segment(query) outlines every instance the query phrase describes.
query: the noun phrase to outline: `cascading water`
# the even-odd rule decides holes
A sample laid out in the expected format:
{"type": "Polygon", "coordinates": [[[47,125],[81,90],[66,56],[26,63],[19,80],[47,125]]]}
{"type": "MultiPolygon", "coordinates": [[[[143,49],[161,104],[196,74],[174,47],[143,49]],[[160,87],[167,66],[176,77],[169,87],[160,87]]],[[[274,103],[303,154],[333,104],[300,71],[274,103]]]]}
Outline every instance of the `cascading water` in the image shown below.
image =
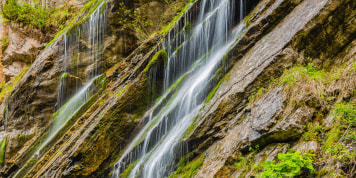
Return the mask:
{"type": "MultiPolygon", "coordinates": [[[[177,27],[169,32],[162,48],[166,50],[168,55],[168,61],[166,65],[164,77],[164,93],[160,100],[156,103],[152,110],[148,111],[150,116],[148,122],[126,149],[114,167],[112,177],[119,177],[122,172],[131,164],[130,177],[167,177],[174,171],[176,160],[186,154],[187,146],[180,142],[182,137],[203,105],[208,92],[209,82],[213,77],[214,72],[222,65],[221,60],[235,40],[244,28],[244,22],[235,28],[238,21],[235,20],[235,2],[230,0],[202,0],[200,6],[200,12],[196,19],[192,19],[193,14],[187,13],[184,16],[184,21],[185,27],[181,28],[177,27]],[[195,25],[192,29],[189,25],[193,20],[195,25]]],[[[244,11],[244,1],[240,0],[238,6],[244,11]]],[[[240,12],[236,19],[243,19],[245,12],[240,12]]]]}
{"type": "Polygon", "coordinates": [[[107,9],[104,1],[99,1],[96,3],[100,3],[92,13],[88,17],[88,19],[85,23],[75,27],[64,35],[63,64],[63,73],[60,78],[59,92],[58,97],[58,110],[54,116],[53,121],[48,129],[43,132],[45,139],[41,141],[39,145],[34,144],[35,148],[34,154],[28,160],[32,160],[32,164],[25,164],[13,177],[23,177],[30,168],[28,166],[33,166],[33,158],[38,158],[47,152],[49,148],[48,144],[52,142],[56,136],[63,128],[70,119],[75,115],[91,96],[97,92],[100,88],[103,77],[99,76],[102,72],[101,67],[104,35],[106,26],[106,15],[107,9]],[[73,78],[75,80],[70,80],[69,78],[73,78]]]}
{"type": "Polygon", "coordinates": [[[67,122],[85,103],[95,91],[96,81],[102,71],[101,70],[99,64],[102,60],[103,39],[105,31],[106,11],[101,12],[104,0],[89,17],[88,21],[80,26],[76,27],[75,31],[70,35],[64,34],[64,59],[63,64],[64,68],[64,72],[60,78],[60,82],[58,100],[59,109],[56,115],[49,134],[44,142],[42,143],[37,152],[38,154],[41,150],[57,133],[67,122]],[[76,83],[69,86],[65,86],[70,82],[68,80],[69,76],[74,76],[72,77],[83,79],[85,85],[83,85],[76,80],[76,83]],[[73,92],[74,96],[68,97],[69,92],[66,90],[70,87],[75,87],[73,92]],[[81,53],[80,50],[84,45],[88,48],[87,52],[81,53]],[[86,72],[82,70],[86,68],[86,72]]]}

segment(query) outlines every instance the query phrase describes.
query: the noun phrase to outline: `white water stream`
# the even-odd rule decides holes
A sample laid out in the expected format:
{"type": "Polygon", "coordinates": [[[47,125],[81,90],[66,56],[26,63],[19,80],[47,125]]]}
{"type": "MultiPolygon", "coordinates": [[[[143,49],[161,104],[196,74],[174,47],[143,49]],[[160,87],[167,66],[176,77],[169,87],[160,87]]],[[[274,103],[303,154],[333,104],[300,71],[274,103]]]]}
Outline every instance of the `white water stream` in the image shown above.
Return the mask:
{"type": "MultiPolygon", "coordinates": [[[[58,97],[58,112],[52,117],[53,121],[50,127],[46,132],[48,133],[42,142],[34,146],[36,146],[34,151],[28,162],[40,157],[46,153],[50,147],[46,147],[56,136],[59,132],[66,124],[80,109],[95,92],[99,90],[98,86],[103,86],[98,83],[100,78],[101,71],[99,63],[102,61],[102,56],[103,42],[106,25],[106,13],[105,0],[96,2],[100,3],[93,12],[89,15],[88,19],[84,24],[74,27],[75,29],[70,32],[66,32],[64,35],[64,42],[63,53],[64,57],[63,62],[63,75],[59,77],[60,81],[58,97]],[[69,83],[68,77],[82,78],[82,82],[77,82],[75,86],[67,84],[69,83]],[[79,68],[83,68],[84,65],[79,66],[80,61],[81,62],[86,64],[85,68],[93,69],[89,72],[80,72],[79,68]],[[87,52],[81,52],[82,46],[88,48],[87,52]],[[73,92],[75,93],[69,93],[69,89],[73,92]],[[101,10],[105,7],[104,11],[101,10]],[[80,60],[86,60],[84,62],[80,60]]],[[[33,166],[32,164],[26,164],[15,173],[13,177],[23,177],[29,169],[26,165],[33,166]]]]}
{"type": "MultiPolygon", "coordinates": [[[[131,168],[129,177],[146,177],[150,178],[167,177],[175,170],[176,161],[180,159],[186,153],[188,147],[180,142],[182,137],[203,105],[208,92],[209,82],[216,71],[221,65],[221,60],[244,28],[244,22],[235,28],[236,24],[235,18],[242,19],[245,12],[238,13],[241,17],[235,17],[235,5],[233,0],[202,0],[200,6],[200,11],[195,22],[193,27],[189,27],[193,15],[188,13],[184,14],[184,23],[186,26],[182,28],[177,27],[170,31],[162,48],[166,50],[168,55],[168,62],[165,69],[164,84],[165,92],[159,101],[155,105],[153,111],[148,111],[150,115],[149,121],[125,150],[118,161],[114,166],[113,177],[119,177],[122,172],[130,165],[131,168]],[[178,81],[182,81],[177,86],[175,91],[169,91],[169,86],[175,85],[178,81]],[[169,102],[164,103],[164,98],[170,96],[169,102]],[[173,96],[168,94],[174,92],[173,96]],[[163,103],[164,107],[160,107],[163,103]],[[183,31],[176,30],[183,29],[183,31]]],[[[240,0],[239,3],[242,11],[244,11],[244,1],[240,0]]]]}

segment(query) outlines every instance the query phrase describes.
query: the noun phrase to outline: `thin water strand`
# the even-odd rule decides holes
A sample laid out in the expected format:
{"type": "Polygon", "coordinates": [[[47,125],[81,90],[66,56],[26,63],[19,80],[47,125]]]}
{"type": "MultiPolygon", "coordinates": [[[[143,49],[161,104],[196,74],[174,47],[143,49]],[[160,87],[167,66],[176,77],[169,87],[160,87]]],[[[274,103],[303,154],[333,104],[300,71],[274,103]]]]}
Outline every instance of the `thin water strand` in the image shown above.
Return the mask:
{"type": "MultiPolygon", "coordinates": [[[[213,0],[202,0],[200,11],[194,27],[191,33],[179,32],[175,29],[170,31],[165,42],[162,46],[166,49],[168,56],[168,62],[165,71],[164,85],[165,93],[174,92],[168,90],[170,86],[185,76],[184,81],[180,83],[169,102],[154,115],[151,112],[149,121],[146,125],[130,144],[114,167],[113,177],[119,177],[121,172],[130,164],[134,164],[129,177],[168,177],[174,170],[175,162],[176,158],[180,158],[185,154],[187,149],[185,145],[180,142],[182,136],[193,121],[195,116],[202,106],[208,91],[206,89],[213,74],[221,64],[221,60],[235,40],[243,28],[243,23],[233,31],[235,10],[234,1],[224,0],[217,1],[213,0]]],[[[160,102],[155,105],[153,110],[161,104],[160,102]]],[[[190,15],[184,15],[186,18],[190,15]]]]}

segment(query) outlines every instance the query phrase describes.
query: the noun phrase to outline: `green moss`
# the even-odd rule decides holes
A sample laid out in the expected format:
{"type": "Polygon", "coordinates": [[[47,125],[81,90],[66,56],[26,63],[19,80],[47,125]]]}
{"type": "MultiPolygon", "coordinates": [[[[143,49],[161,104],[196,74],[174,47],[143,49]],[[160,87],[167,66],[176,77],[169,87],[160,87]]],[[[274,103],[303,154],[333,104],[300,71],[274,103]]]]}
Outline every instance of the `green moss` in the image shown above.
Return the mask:
{"type": "Polygon", "coordinates": [[[309,63],[307,66],[303,66],[299,64],[294,67],[285,70],[279,81],[280,84],[286,84],[290,86],[293,86],[299,81],[307,82],[314,81],[320,82],[324,84],[328,84],[340,78],[341,74],[339,71],[343,68],[341,67],[338,71],[326,72],[325,70],[316,68],[313,63],[309,63]]]}
{"type": "MultiPolygon", "coordinates": [[[[83,17],[77,22],[73,24],[69,27],[67,32],[68,34],[73,33],[73,29],[74,30],[79,26],[83,24],[88,21],[88,20],[90,16],[98,7],[104,0],[92,0],[92,1],[87,3],[83,8],[81,11],[82,12],[86,11],[86,15],[83,17]]],[[[105,7],[107,5],[105,4],[101,7],[105,7]]],[[[102,12],[101,10],[100,8],[100,12],[102,12]]]]}
{"type": "Polygon", "coordinates": [[[245,27],[248,27],[249,26],[251,22],[250,23],[251,16],[248,16],[244,18],[246,19],[245,22],[245,27]]]}
{"type": "Polygon", "coordinates": [[[320,141],[321,138],[318,136],[325,131],[323,129],[320,125],[315,125],[314,127],[313,123],[309,123],[307,126],[307,130],[303,135],[304,140],[309,141],[320,141]]]}
{"type": "Polygon", "coordinates": [[[68,77],[70,75],[67,73],[63,73],[60,78],[60,80],[62,80],[68,77]]]}
{"type": "Polygon", "coordinates": [[[204,162],[204,158],[203,154],[201,155],[190,162],[188,161],[187,156],[183,157],[180,161],[178,165],[177,171],[173,174],[170,175],[169,178],[179,178],[177,177],[184,178],[190,178],[195,176],[196,175],[203,164],[204,162]]]}
{"type": "Polygon", "coordinates": [[[41,144],[43,144],[48,137],[51,132],[52,126],[57,118],[60,117],[58,113],[60,113],[61,109],[65,107],[65,105],[60,108],[54,115],[53,113],[53,118],[50,124],[41,132],[40,136],[36,138],[36,140],[32,142],[30,146],[27,148],[26,153],[23,158],[24,162],[21,166],[21,168],[18,172],[18,177],[25,177],[26,173],[35,165],[37,164],[38,160],[33,158],[34,153],[38,152],[42,155],[47,154],[52,154],[48,150],[59,140],[64,137],[62,136],[72,127],[74,123],[81,119],[84,114],[93,107],[97,107],[99,102],[100,102],[99,98],[105,89],[99,87],[102,87],[103,80],[105,80],[105,75],[102,75],[92,82],[96,84],[96,89],[92,91],[93,95],[73,114],[69,113],[66,116],[62,115],[64,117],[70,117],[64,125],[45,146],[41,148],[41,144]],[[37,150],[40,149],[42,150],[37,150]]]}
{"type": "Polygon", "coordinates": [[[190,2],[179,12],[169,24],[163,27],[162,28],[160,32],[164,37],[167,33],[168,33],[170,29],[174,27],[174,26],[177,22],[184,14],[189,8],[194,0],[190,0],[190,2]]]}
{"type": "Polygon", "coordinates": [[[168,56],[165,50],[163,49],[159,51],[152,57],[152,58],[148,64],[145,68],[143,72],[147,75],[147,74],[151,68],[155,66],[160,62],[162,62],[162,59],[165,64],[166,64],[168,59],[168,56]]]}
{"type": "Polygon", "coordinates": [[[249,97],[249,101],[247,105],[253,104],[254,101],[261,96],[262,96],[262,94],[266,93],[268,90],[263,87],[261,87],[257,92],[249,97]]]}
{"type": "Polygon", "coordinates": [[[7,138],[6,136],[0,143],[0,164],[3,164],[4,162],[5,157],[5,153],[6,149],[5,151],[7,138]]]}
{"type": "Polygon", "coordinates": [[[124,172],[120,174],[120,177],[125,178],[129,177],[129,175],[132,170],[137,163],[138,161],[137,159],[136,161],[132,163],[126,168],[124,172]]]}
{"type": "Polygon", "coordinates": [[[18,75],[14,76],[11,80],[11,82],[5,83],[0,83],[0,88],[1,92],[0,93],[0,100],[4,99],[5,95],[6,96],[13,91],[13,90],[17,84],[22,78],[30,68],[30,66],[26,66],[18,75]]]}
{"type": "Polygon", "coordinates": [[[350,152],[345,146],[343,142],[347,143],[352,144],[356,143],[356,133],[349,127],[356,127],[356,107],[351,103],[340,103],[335,105],[334,110],[334,114],[335,122],[332,128],[329,132],[326,139],[325,143],[322,148],[324,152],[329,153],[334,157],[340,160],[347,159],[355,156],[356,152],[350,152]]]}
{"type": "Polygon", "coordinates": [[[80,25],[87,21],[91,14],[100,4],[103,0],[92,0],[87,3],[86,3],[78,14],[76,14],[74,18],[68,23],[66,27],[57,33],[56,34],[54,38],[47,44],[45,48],[48,48],[58,37],[62,36],[63,33],[72,33],[75,28],[80,25]],[[76,22],[78,17],[85,12],[87,15],[83,17],[77,22],[76,22]]]}
{"type": "Polygon", "coordinates": [[[220,86],[222,82],[221,80],[213,89],[208,95],[205,101],[205,103],[208,103],[212,98],[215,94],[217,90],[220,86]]]}
{"type": "Polygon", "coordinates": [[[183,139],[189,137],[192,132],[193,132],[196,127],[196,123],[197,119],[199,116],[196,116],[193,121],[190,125],[186,130],[181,139],[183,139]]]}
{"type": "Polygon", "coordinates": [[[1,45],[1,49],[2,53],[5,51],[8,46],[9,42],[9,40],[7,36],[3,36],[5,37],[0,38],[1,45]]]}
{"type": "Polygon", "coordinates": [[[238,162],[237,161],[234,165],[237,170],[245,169],[248,165],[249,161],[248,158],[241,156],[240,155],[238,162]]]}
{"type": "Polygon", "coordinates": [[[26,142],[27,140],[27,136],[22,134],[19,134],[17,135],[18,147],[22,147],[26,142]]]}
{"type": "Polygon", "coordinates": [[[121,97],[124,92],[126,91],[127,87],[128,86],[124,86],[124,88],[119,91],[116,95],[117,98],[121,97]]]}
{"type": "MultiPolygon", "coordinates": [[[[172,92],[174,89],[178,89],[176,87],[180,84],[187,75],[188,74],[185,74],[180,78],[173,84],[172,84],[168,90],[168,92],[172,92]]],[[[159,97],[161,98],[157,98],[155,102],[156,103],[162,99],[161,97],[163,96],[159,97]]]]}
{"type": "Polygon", "coordinates": [[[230,75],[232,74],[229,73],[225,74],[225,77],[223,71],[220,67],[220,70],[219,68],[215,74],[214,73],[213,79],[219,81],[219,83],[214,87],[212,91],[210,91],[205,101],[205,105],[206,104],[212,99],[215,94],[217,90],[220,86],[222,82],[227,81],[230,79],[230,75]]]}

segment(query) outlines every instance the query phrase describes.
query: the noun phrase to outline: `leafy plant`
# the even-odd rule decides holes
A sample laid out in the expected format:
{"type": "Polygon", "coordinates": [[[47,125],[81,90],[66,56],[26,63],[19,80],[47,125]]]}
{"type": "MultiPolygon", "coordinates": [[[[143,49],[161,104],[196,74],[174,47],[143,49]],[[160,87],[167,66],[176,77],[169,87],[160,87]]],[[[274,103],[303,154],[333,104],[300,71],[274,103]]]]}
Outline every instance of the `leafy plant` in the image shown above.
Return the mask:
{"type": "Polygon", "coordinates": [[[295,153],[285,153],[287,154],[279,153],[278,156],[278,162],[276,163],[273,161],[266,161],[263,165],[263,172],[260,177],[273,178],[291,177],[300,175],[306,171],[309,170],[312,175],[315,171],[312,164],[313,160],[315,156],[314,154],[310,154],[308,153],[302,154],[298,151],[293,152],[295,153]]]}

